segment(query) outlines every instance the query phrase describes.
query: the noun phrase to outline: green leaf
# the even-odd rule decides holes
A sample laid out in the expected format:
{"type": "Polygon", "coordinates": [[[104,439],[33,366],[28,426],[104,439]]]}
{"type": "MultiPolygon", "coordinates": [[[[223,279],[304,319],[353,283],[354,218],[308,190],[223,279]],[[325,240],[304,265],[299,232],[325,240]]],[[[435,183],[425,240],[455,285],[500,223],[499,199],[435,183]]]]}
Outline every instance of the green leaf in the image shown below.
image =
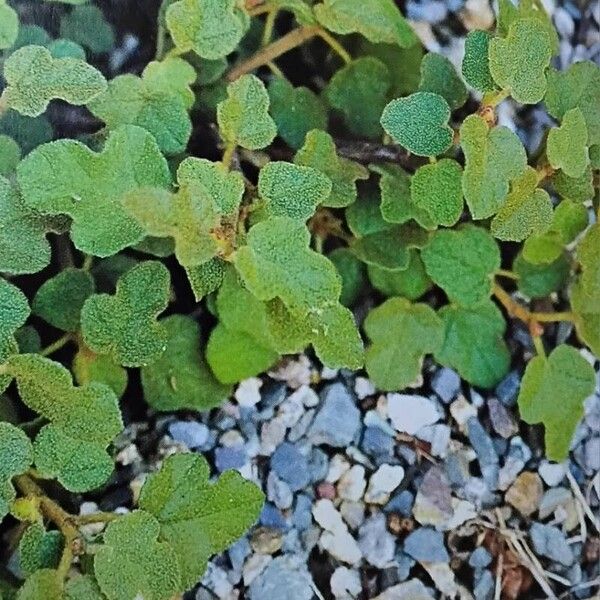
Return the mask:
{"type": "Polygon", "coordinates": [[[561,126],[550,130],[548,136],[546,149],[549,162],[554,168],[563,170],[568,177],[575,178],[583,176],[589,163],[589,158],[587,146],[588,134],[584,116],[580,108],[575,108],[568,111],[563,115],[561,126]]]}
{"type": "Polygon", "coordinates": [[[22,154],[21,149],[15,140],[8,136],[0,134],[0,176],[6,177],[14,172],[21,158],[22,154]]]}
{"type": "Polygon", "coordinates": [[[26,434],[20,429],[9,423],[2,421],[0,424],[0,521],[8,514],[10,505],[17,495],[10,480],[15,476],[19,475],[27,471],[33,461],[33,449],[30,441],[26,434]]]}
{"type": "Polygon", "coordinates": [[[416,300],[422,296],[431,288],[433,284],[426,271],[418,250],[411,250],[408,267],[404,270],[398,271],[391,271],[372,265],[368,265],[368,273],[369,279],[374,288],[387,297],[394,296],[400,296],[412,301],[416,300]]]}
{"type": "Polygon", "coordinates": [[[464,105],[468,97],[468,92],[464,83],[457,73],[456,70],[450,60],[441,54],[430,52],[425,55],[421,63],[421,78],[418,91],[435,93],[444,98],[452,111],[464,105]]]}
{"type": "Polygon", "coordinates": [[[64,600],[63,593],[62,582],[56,570],[48,569],[40,569],[35,572],[28,578],[20,589],[16,597],[17,600],[64,600]]]}
{"type": "MultiPolygon", "coordinates": [[[[595,190],[594,185],[592,165],[588,165],[582,176],[575,178],[568,177],[562,170],[556,171],[551,175],[551,181],[556,192],[563,198],[582,203],[587,201],[593,199],[595,190]]],[[[591,160],[593,148],[590,148],[590,158],[591,160]]]]}
{"type": "Polygon", "coordinates": [[[219,258],[214,258],[209,261],[198,266],[186,268],[186,273],[196,301],[200,301],[205,296],[217,290],[220,286],[222,282],[225,269],[225,262],[219,258]]]}
{"type": "Polygon", "coordinates": [[[412,304],[404,298],[392,298],[369,313],[364,323],[365,332],[372,342],[366,353],[366,366],[369,376],[378,388],[387,391],[399,390],[413,385],[419,379],[424,355],[438,351],[442,342],[443,324],[432,308],[425,304],[412,304]]]}
{"type": "Polygon", "coordinates": [[[0,120],[0,132],[13,138],[21,149],[24,156],[39,145],[51,140],[53,136],[53,129],[49,121],[46,116],[42,116],[34,118],[25,116],[16,111],[7,111],[0,120]]]}
{"type": "Polygon", "coordinates": [[[518,254],[513,263],[513,270],[518,277],[517,283],[519,291],[530,298],[542,298],[548,296],[553,292],[558,291],[564,286],[570,271],[570,263],[566,253],[562,253],[556,260],[548,264],[534,264],[527,261],[524,257],[522,253],[518,254]]]}
{"type": "Polygon", "coordinates": [[[77,354],[75,354],[71,368],[78,385],[84,385],[92,382],[96,382],[104,384],[111,388],[117,397],[121,397],[127,387],[128,379],[126,370],[122,367],[114,362],[110,356],[96,354],[84,345],[86,344],[80,343],[77,354]]]}
{"type": "Polygon", "coordinates": [[[237,172],[229,172],[222,164],[191,157],[184,160],[180,165],[177,172],[179,188],[175,194],[159,189],[151,190],[139,189],[125,196],[123,200],[123,206],[128,213],[135,217],[147,235],[159,237],[172,237],[175,241],[175,254],[179,262],[186,267],[195,267],[207,262],[221,252],[220,238],[224,238],[235,224],[240,203],[245,189],[242,176],[237,172]]]}
{"type": "Polygon", "coordinates": [[[457,230],[440,230],[434,233],[430,243],[422,251],[421,255],[427,272],[436,284],[443,288],[450,299],[465,307],[472,307],[487,299],[492,291],[493,275],[500,267],[500,252],[497,244],[486,230],[469,224],[457,230]]]}
{"type": "Polygon", "coordinates": [[[271,113],[277,127],[279,136],[292,148],[296,150],[302,147],[308,132],[314,129],[327,129],[327,111],[321,98],[309,89],[305,87],[295,87],[285,79],[276,76],[269,83],[268,90],[271,106],[271,113]]]}
{"type": "Polygon", "coordinates": [[[161,263],[156,261],[145,261],[132,268],[119,278],[115,295],[101,294],[94,294],[86,300],[81,313],[82,336],[86,344],[93,352],[110,355],[115,362],[124,366],[142,366],[152,363],[165,351],[167,338],[165,328],[155,320],[159,314],[164,311],[169,302],[170,282],[169,270],[161,263]]]}
{"type": "Polygon", "coordinates": [[[343,113],[345,123],[349,130],[356,135],[371,138],[377,138],[381,136],[380,116],[387,103],[388,95],[391,85],[391,75],[385,64],[376,58],[372,57],[363,57],[350,62],[337,71],[325,89],[325,95],[330,105],[343,113]]]}
{"type": "Polygon", "coordinates": [[[63,545],[63,536],[58,530],[46,531],[42,523],[34,522],[29,525],[21,538],[19,545],[19,566],[27,578],[39,569],[53,569],[57,568],[60,558],[63,545]]]}
{"type": "Polygon", "coordinates": [[[246,13],[238,7],[236,0],[180,0],[171,4],[166,11],[166,23],[174,43],[181,52],[193,51],[201,57],[212,60],[224,57],[234,51],[248,29],[250,20],[246,13]]]}
{"type": "Polygon", "coordinates": [[[94,284],[93,279],[89,273],[80,269],[68,268],[51,278],[46,280],[38,290],[32,303],[32,312],[53,326],[64,331],[73,332],[78,331],[80,324],[80,315],[84,302],[94,291],[94,284]]]}
{"type": "Polygon", "coordinates": [[[90,575],[84,575],[80,576],[75,576],[65,582],[65,588],[66,600],[105,600],[105,598],[102,594],[95,579],[90,575]]]}
{"type": "Polygon", "coordinates": [[[534,104],[542,100],[547,89],[546,71],[549,66],[552,55],[552,40],[544,23],[535,18],[516,19],[510,26],[506,38],[495,38],[491,40],[489,48],[489,59],[490,71],[495,81],[501,88],[510,90],[512,97],[519,102],[526,104],[534,104]]]}
{"type": "Polygon", "coordinates": [[[200,327],[191,317],[180,315],[172,315],[161,321],[167,333],[167,349],[151,366],[141,368],[141,377],[145,400],[152,408],[162,411],[174,411],[184,409],[202,411],[222,403],[230,394],[231,389],[218,383],[209,369],[200,350],[200,327]]]}
{"type": "Polygon", "coordinates": [[[182,590],[181,569],[175,551],[168,542],[159,541],[160,525],[157,519],[146,511],[137,510],[120,517],[109,524],[104,534],[104,543],[94,556],[94,571],[101,590],[108,600],[131,600],[135,598],[144,598],[144,600],[166,600],[182,590]]]}
{"type": "Polygon", "coordinates": [[[0,51],[12,47],[17,38],[19,27],[19,20],[17,12],[7,4],[6,0],[0,0],[0,51]]]}
{"type": "Polygon", "coordinates": [[[258,191],[261,198],[265,201],[268,213],[274,216],[283,216],[305,221],[313,215],[318,205],[329,199],[332,189],[331,180],[317,169],[281,161],[273,161],[268,163],[260,170],[258,182],[258,191]]]}
{"type": "Polygon", "coordinates": [[[368,180],[368,171],[362,166],[355,162],[337,155],[335,144],[332,137],[324,131],[318,130],[313,130],[307,133],[303,147],[296,153],[294,161],[297,165],[315,168],[328,177],[332,183],[332,189],[329,198],[321,204],[326,207],[339,208],[348,206],[355,202],[357,195],[357,180],[368,180]]]}
{"type": "Polygon", "coordinates": [[[459,164],[453,159],[442,159],[432,164],[425,165],[418,168],[411,180],[410,192],[412,204],[419,209],[425,211],[434,223],[446,226],[451,226],[457,223],[462,214],[464,205],[462,187],[462,170],[459,164]]]}
{"type": "Polygon", "coordinates": [[[60,140],[38,147],[22,161],[17,170],[17,175],[25,203],[34,210],[51,215],[68,214],[73,220],[71,231],[73,242],[77,248],[89,254],[105,257],[116,253],[126,247],[140,241],[144,236],[144,231],[136,221],[126,213],[121,203],[122,196],[133,190],[150,187],[166,188],[170,184],[171,178],[166,161],[162,155],[152,135],[139,127],[124,126],[110,134],[102,152],[96,154],[75,140],[60,140]]]}
{"type": "Polygon", "coordinates": [[[443,153],[452,145],[453,137],[453,130],[447,125],[450,117],[450,108],[444,98],[436,93],[419,91],[406,97],[393,100],[386,106],[381,117],[381,123],[385,131],[398,143],[414,154],[422,156],[435,156],[443,153]]]}
{"type": "Polygon", "coordinates": [[[85,51],[82,46],[70,40],[64,39],[57,39],[49,43],[46,47],[54,58],[73,58],[85,61],[86,57],[85,51]]]}
{"type": "Polygon", "coordinates": [[[570,65],[566,71],[558,71],[551,67],[548,76],[548,89],[544,100],[549,114],[560,121],[568,111],[578,107],[584,116],[588,132],[590,146],[600,144],[600,105],[597,98],[600,93],[600,68],[591,61],[582,61],[570,65]]]}
{"type": "Polygon", "coordinates": [[[477,115],[471,115],[465,119],[460,129],[461,146],[465,155],[465,167],[463,177],[463,192],[471,213],[474,219],[485,219],[495,214],[503,204],[508,194],[510,181],[522,174],[527,166],[527,157],[522,144],[516,134],[503,125],[489,129],[484,119],[477,115]]]}
{"type": "Polygon", "coordinates": [[[188,86],[195,80],[195,73],[190,65],[179,59],[171,59],[180,61],[175,65],[164,66],[155,62],[149,64],[140,77],[131,74],[121,75],[110,81],[107,90],[87,105],[90,111],[105,123],[109,130],[113,130],[123,125],[138,125],[153,134],[161,150],[167,154],[177,154],[184,151],[192,131],[192,124],[187,111],[190,106],[188,95],[191,91],[188,86]],[[180,63],[186,64],[183,81],[172,79],[167,74],[171,68],[177,73],[180,63]],[[187,70],[191,69],[191,77],[187,70]]]}
{"type": "Polygon", "coordinates": [[[504,203],[500,208],[491,223],[491,232],[496,238],[506,241],[521,241],[533,234],[540,234],[547,230],[551,225],[553,217],[553,209],[552,202],[547,192],[537,187],[537,174],[534,168],[526,167],[524,173],[512,182],[511,189],[504,203]]]}
{"type": "Polygon", "coordinates": [[[7,86],[2,94],[7,106],[27,116],[40,116],[45,110],[52,99],[60,99],[75,105],[83,105],[99,95],[106,89],[106,81],[100,72],[83,61],[71,58],[54,59],[46,48],[39,46],[26,46],[13,53],[4,64],[4,76],[7,86]]]}
{"type": "Polygon", "coordinates": [[[262,81],[253,75],[244,75],[227,86],[228,98],[217,105],[217,119],[220,132],[226,144],[238,145],[251,150],[261,149],[271,144],[277,133],[277,128],[268,111],[270,102],[268,93],[262,81]]]}
{"type": "Polygon", "coordinates": [[[170,456],[164,461],[160,470],[147,478],[140,495],[139,507],[153,515],[160,524],[160,538],[172,545],[179,560],[184,588],[190,588],[201,578],[209,557],[226,549],[250,527],[258,518],[264,499],[262,492],[255,484],[244,480],[236,471],[228,471],[220,476],[215,483],[209,483],[210,468],[205,459],[197,454],[180,454],[170,456]]]}
{"type": "Polygon", "coordinates": [[[94,5],[88,4],[86,5],[76,6],[68,13],[63,16],[60,25],[60,34],[62,38],[69,39],[87,48],[92,52],[96,54],[110,53],[115,47],[115,36],[112,26],[107,22],[101,9],[94,5]]]}
{"type": "Polygon", "coordinates": [[[335,266],[342,280],[342,291],[340,297],[341,304],[347,307],[351,307],[356,301],[360,295],[365,282],[365,271],[363,263],[357,259],[349,248],[337,248],[329,253],[327,257],[335,266]]]}
{"type": "Polygon", "coordinates": [[[269,5],[281,10],[286,10],[292,12],[300,25],[314,25],[316,21],[312,8],[305,0],[270,0],[269,5]]]}
{"type": "Polygon", "coordinates": [[[545,427],[545,436],[546,454],[549,459],[559,462],[567,458],[571,441],[577,425],[583,414],[583,401],[595,391],[595,373],[593,368],[575,348],[561,343],[548,357],[536,356],[527,365],[519,393],[518,402],[522,419],[531,424],[542,422],[545,427]]]}
{"type": "Polygon", "coordinates": [[[353,0],[325,0],[322,4],[315,5],[314,10],[318,21],[326,28],[335,33],[342,34],[359,33],[372,42],[394,44],[404,48],[411,47],[417,41],[416,36],[396,5],[392,0],[364,0],[360,2],[353,0]]]}
{"type": "Polygon", "coordinates": [[[481,92],[493,91],[496,87],[495,83],[490,72],[489,59],[489,47],[492,36],[489,32],[481,30],[470,31],[465,40],[465,44],[464,55],[462,63],[462,75],[470,86],[481,92]]]}
{"type": "Polygon", "coordinates": [[[444,306],[439,312],[445,326],[444,340],[441,349],[435,353],[435,359],[444,365],[454,369],[471,384],[485,388],[493,388],[506,374],[510,366],[510,353],[503,339],[506,324],[501,312],[492,301],[486,300],[472,308],[464,308],[453,305],[444,306]]]}
{"type": "Polygon", "coordinates": [[[180,58],[176,57],[167,57],[160,61],[153,61],[147,64],[142,74],[143,79],[151,90],[158,92],[175,93],[180,97],[186,109],[191,109],[195,101],[195,94],[192,87],[196,81],[198,76],[195,69],[191,64],[180,58]]]}
{"type": "Polygon", "coordinates": [[[380,202],[379,195],[371,188],[360,194],[359,200],[345,210],[346,223],[352,234],[356,237],[361,237],[387,230],[392,228],[393,224],[385,220],[380,209],[380,202]]]}
{"type": "Polygon", "coordinates": [[[31,409],[51,422],[39,431],[34,444],[35,464],[42,475],[56,478],[68,491],[81,492],[96,488],[107,480],[113,470],[113,463],[106,451],[107,446],[123,428],[116,395],[105,385],[94,383],[74,388],[70,372],[60,364],[39,355],[25,354],[12,356],[8,364],[8,373],[17,380],[17,387],[22,401],[31,409]]]}

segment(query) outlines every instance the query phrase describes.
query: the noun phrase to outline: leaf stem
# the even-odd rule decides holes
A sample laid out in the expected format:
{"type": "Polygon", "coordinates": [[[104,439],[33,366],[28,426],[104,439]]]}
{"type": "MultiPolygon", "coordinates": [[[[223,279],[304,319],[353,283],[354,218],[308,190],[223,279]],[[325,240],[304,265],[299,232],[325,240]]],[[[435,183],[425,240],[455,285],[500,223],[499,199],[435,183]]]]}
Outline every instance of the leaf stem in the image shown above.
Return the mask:
{"type": "Polygon", "coordinates": [[[513,280],[518,280],[519,276],[515,273],[511,271],[503,269],[499,269],[495,272],[496,276],[504,277],[513,280]]]}
{"type": "Polygon", "coordinates": [[[85,256],[84,254],[84,259],[81,268],[82,270],[88,272],[91,270],[93,263],[94,258],[93,255],[90,255],[86,254],[85,256]]]}
{"type": "Polygon", "coordinates": [[[317,35],[323,39],[330,47],[331,49],[335,51],[346,64],[352,63],[352,57],[340,43],[330,34],[324,28],[319,28],[317,35]]]}
{"type": "Polygon", "coordinates": [[[485,106],[493,108],[495,107],[508,97],[510,94],[510,89],[503,89],[493,92],[489,92],[485,94],[482,100],[482,106],[485,106]]]}
{"type": "Polygon", "coordinates": [[[229,170],[231,165],[236,148],[235,143],[228,143],[225,147],[222,158],[222,164],[225,168],[225,169],[229,170]]]}
{"type": "Polygon", "coordinates": [[[119,515],[115,513],[107,512],[99,512],[90,514],[73,516],[73,520],[76,524],[80,526],[89,524],[100,523],[107,523],[117,519],[119,515]]]}
{"type": "Polygon", "coordinates": [[[54,342],[50,344],[38,352],[43,356],[49,356],[63,347],[69,342],[74,341],[74,337],[72,333],[68,332],[59,338],[54,342]]]}
{"type": "Polygon", "coordinates": [[[533,344],[535,348],[537,355],[541,357],[546,357],[546,354],[543,342],[542,337],[538,335],[533,335],[532,338],[533,344]]]}
{"type": "Polygon", "coordinates": [[[267,16],[265,20],[263,33],[261,45],[266,46],[270,43],[272,38],[275,22],[278,12],[277,8],[273,8],[267,12],[267,16]]]}

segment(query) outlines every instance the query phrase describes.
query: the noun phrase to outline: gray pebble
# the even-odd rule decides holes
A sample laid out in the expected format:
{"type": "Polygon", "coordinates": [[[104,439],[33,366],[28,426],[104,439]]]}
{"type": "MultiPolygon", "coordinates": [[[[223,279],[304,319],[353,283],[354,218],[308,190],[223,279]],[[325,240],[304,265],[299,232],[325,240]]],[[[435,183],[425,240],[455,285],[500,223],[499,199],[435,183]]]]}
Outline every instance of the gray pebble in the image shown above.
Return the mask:
{"type": "Polygon", "coordinates": [[[497,433],[504,438],[509,438],[516,434],[518,430],[518,426],[511,415],[506,408],[498,399],[491,397],[488,401],[488,406],[490,419],[492,426],[497,433]]]}
{"type": "Polygon", "coordinates": [[[600,437],[591,437],[585,444],[584,448],[585,464],[586,468],[590,471],[596,471],[600,470],[600,437]]]}
{"type": "Polygon", "coordinates": [[[408,490],[404,490],[392,496],[392,497],[384,507],[384,512],[389,513],[397,513],[406,517],[410,517],[412,513],[412,510],[415,498],[414,494],[408,490]]]}
{"type": "Polygon", "coordinates": [[[321,481],[326,478],[329,466],[329,459],[326,453],[318,448],[313,448],[308,463],[308,471],[311,482],[316,483],[321,481]]]}
{"type": "Polygon", "coordinates": [[[476,549],[472,553],[469,558],[469,565],[474,568],[484,568],[490,565],[492,561],[492,556],[485,548],[480,546],[476,549]]]}
{"type": "Polygon", "coordinates": [[[295,445],[285,442],[277,447],[271,458],[271,466],[274,471],[281,480],[287,483],[292,491],[297,491],[307,486],[309,482],[309,477],[308,462],[306,458],[298,449],[295,445]]]}
{"type": "Polygon", "coordinates": [[[241,573],[245,559],[251,554],[251,547],[247,537],[242,537],[229,548],[228,553],[234,571],[238,571],[241,573]]]}
{"type": "Polygon", "coordinates": [[[432,389],[445,404],[449,404],[458,394],[461,388],[461,380],[458,374],[454,370],[444,367],[437,370],[431,382],[432,389]]]}
{"type": "Polygon", "coordinates": [[[203,447],[209,439],[210,435],[210,431],[208,427],[202,423],[194,421],[175,421],[169,425],[169,433],[173,440],[184,444],[191,449],[195,449],[203,447]]]}
{"type": "Polygon", "coordinates": [[[296,499],[294,510],[292,517],[292,523],[295,528],[300,531],[303,531],[309,528],[312,522],[312,512],[313,499],[304,494],[299,494],[296,499]]]}
{"type": "Polygon", "coordinates": [[[218,446],[215,451],[215,465],[218,471],[222,472],[226,470],[242,468],[247,461],[248,457],[244,449],[240,447],[228,447],[218,446]]]}
{"type": "Polygon", "coordinates": [[[288,598],[296,600],[309,600],[313,599],[312,580],[303,557],[297,557],[293,555],[284,555],[274,559],[258,577],[251,584],[249,590],[249,599],[254,600],[281,600],[283,589],[288,598]]]}
{"type": "Polygon", "coordinates": [[[487,569],[482,571],[475,578],[474,596],[475,600],[492,600],[494,593],[495,583],[495,579],[491,572],[487,569]]]}
{"type": "Polygon", "coordinates": [[[389,566],[395,555],[396,545],[394,536],[387,529],[385,514],[378,512],[363,523],[359,529],[358,545],[366,560],[372,565],[379,568],[383,568],[389,566]]]}
{"type": "Polygon", "coordinates": [[[268,476],[267,481],[267,498],[276,505],[279,509],[284,510],[290,508],[293,502],[293,495],[292,491],[287,483],[278,478],[274,471],[271,471],[268,476]]]}
{"type": "Polygon", "coordinates": [[[511,371],[497,386],[495,389],[495,393],[498,399],[506,406],[511,407],[516,404],[517,396],[520,388],[521,378],[520,374],[516,371],[511,371]]]}
{"type": "Polygon", "coordinates": [[[483,477],[490,488],[495,489],[497,485],[498,475],[498,457],[493,444],[492,440],[476,417],[472,417],[467,421],[468,434],[469,440],[475,451],[479,462],[483,477]]]}
{"type": "Polygon", "coordinates": [[[565,534],[561,530],[554,526],[537,523],[533,523],[529,532],[533,547],[537,554],[558,562],[565,566],[569,566],[573,564],[574,560],[574,556],[571,548],[567,542],[565,534]]]}
{"type": "Polygon", "coordinates": [[[422,527],[414,531],[405,539],[404,546],[404,551],[418,561],[435,562],[448,562],[449,555],[445,546],[443,533],[437,531],[429,527],[422,527]]]}
{"type": "Polygon", "coordinates": [[[393,438],[382,430],[381,428],[372,426],[366,428],[363,435],[360,446],[361,450],[369,456],[378,457],[382,456],[387,458],[392,455],[395,443],[393,438]]]}

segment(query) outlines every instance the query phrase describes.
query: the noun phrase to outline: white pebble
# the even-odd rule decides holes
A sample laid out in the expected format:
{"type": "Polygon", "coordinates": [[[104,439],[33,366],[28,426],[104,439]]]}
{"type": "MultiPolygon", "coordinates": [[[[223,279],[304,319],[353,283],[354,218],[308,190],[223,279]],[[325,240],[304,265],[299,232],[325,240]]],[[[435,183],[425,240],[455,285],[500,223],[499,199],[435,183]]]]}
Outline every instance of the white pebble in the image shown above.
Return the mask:
{"type": "Polygon", "coordinates": [[[253,377],[240,382],[235,392],[234,396],[239,405],[245,407],[251,407],[256,405],[261,400],[260,389],[263,383],[261,379],[253,377]]]}
{"type": "Polygon", "coordinates": [[[391,420],[394,427],[397,431],[404,432],[414,436],[421,428],[434,423],[439,420],[440,416],[435,405],[430,399],[423,396],[415,395],[405,395],[393,393],[388,395],[388,415],[391,420]]]}

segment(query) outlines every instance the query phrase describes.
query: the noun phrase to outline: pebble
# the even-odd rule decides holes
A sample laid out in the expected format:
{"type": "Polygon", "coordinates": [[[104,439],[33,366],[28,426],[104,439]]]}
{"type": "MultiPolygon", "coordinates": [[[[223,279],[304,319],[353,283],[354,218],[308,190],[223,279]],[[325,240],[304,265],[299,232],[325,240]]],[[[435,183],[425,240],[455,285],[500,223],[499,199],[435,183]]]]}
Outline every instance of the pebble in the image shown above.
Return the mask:
{"type": "Polygon", "coordinates": [[[436,424],[422,428],[419,433],[419,438],[430,443],[431,444],[430,453],[434,456],[444,458],[447,456],[451,435],[451,429],[448,425],[442,424],[436,424]]]}
{"type": "Polygon", "coordinates": [[[443,526],[453,515],[452,500],[452,495],[449,480],[441,467],[435,466],[429,469],[425,475],[418,489],[413,510],[413,514],[416,520],[423,525],[443,526]]]}
{"type": "Polygon", "coordinates": [[[383,510],[387,513],[396,513],[408,518],[411,515],[415,499],[414,494],[408,490],[404,490],[396,494],[395,493],[386,505],[383,510]]]}
{"type": "Polygon", "coordinates": [[[292,524],[297,530],[302,531],[308,529],[312,522],[312,513],[313,499],[305,494],[300,494],[296,496],[296,502],[292,518],[292,524]]]}
{"type": "Polygon", "coordinates": [[[297,389],[304,385],[309,385],[311,381],[311,363],[306,355],[302,354],[296,359],[287,358],[278,363],[277,368],[269,372],[269,376],[273,379],[286,382],[289,387],[293,389],[297,389]]]}
{"type": "Polygon", "coordinates": [[[552,463],[547,461],[543,461],[538,468],[538,472],[546,484],[551,487],[557,486],[562,482],[566,475],[566,463],[552,463]]]}
{"type": "Polygon", "coordinates": [[[281,530],[265,527],[259,527],[253,531],[250,541],[251,547],[256,553],[273,555],[282,548],[283,536],[281,530]]]}
{"type": "Polygon", "coordinates": [[[284,510],[288,509],[292,506],[293,500],[293,495],[292,491],[287,483],[278,478],[274,471],[271,471],[267,478],[267,498],[275,504],[279,509],[284,510]]]}
{"type": "Polygon", "coordinates": [[[238,384],[234,396],[239,405],[243,407],[254,407],[261,399],[260,389],[263,383],[261,379],[254,377],[242,381],[238,384]]]}
{"type": "Polygon", "coordinates": [[[359,501],[362,497],[366,488],[365,469],[362,465],[355,465],[344,473],[337,484],[337,492],[339,497],[345,500],[354,501],[359,501]]]}
{"type": "Polygon", "coordinates": [[[326,477],[328,470],[329,459],[327,454],[318,448],[312,448],[308,462],[309,480],[314,483],[322,480],[326,477]]]}
{"type": "Polygon", "coordinates": [[[558,508],[567,504],[573,500],[573,496],[570,490],[564,487],[555,487],[547,490],[544,494],[539,504],[539,518],[542,520],[550,516],[558,508]]]}
{"type": "Polygon", "coordinates": [[[494,595],[495,579],[491,572],[486,569],[477,574],[474,579],[474,586],[473,593],[475,600],[492,600],[494,595]]]}
{"type": "Polygon", "coordinates": [[[319,541],[322,549],[330,553],[333,557],[342,562],[352,565],[358,564],[362,558],[362,554],[354,537],[347,531],[339,531],[335,533],[325,531],[321,536],[319,541]]]}
{"type": "Polygon", "coordinates": [[[388,415],[395,429],[400,432],[404,432],[414,436],[421,428],[434,423],[439,420],[440,416],[434,403],[427,397],[416,395],[405,395],[393,393],[387,396],[388,402],[387,409],[388,415]]]}
{"type": "Polygon", "coordinates": [[[463,396],[461,396],[450,405],[450,413],[461,429],[462,431],[469,419],[477,417],[477,408],[463,396]]]}
{"type": "Polygon", "coordinates": [[[283,555],[272,560],[264,570],[251,584],[249,590],[249,599],[254,600],[282,600],[282,590],[286,590],[286,595],[295,600],[311,600],[313,596],[313,582],[303,557],[296,557],[292,555],[283,555]]]}
{"type": "Polygon", "coordinates": [[[332,500],[336,499],[336,489],[334,485],[326,481],[322,481],[317,485],[316,490],[316,494],[318,498],[322,498],[332,500]]]}
{"type": "Polygon", "coordinates": [[[376,393],[376,389],[372,382],[368,379],[363,377],[356,377],[354,384],[354,390],[359,400],[362,400],[376,393]]]}
{"type": "Polygon", "coordinates": [[[592,472],[600,470],[600,437],[592,437],[585,442],[584,449],[585,465],[587,469],[592,472]]]}
{"type": "Polygon", "coordinates": [[[497,485],[498,473],[498,457],[493,444],[492,440],[479,421],[475,417],[471,417],[467,423],[468,438],[477,455],[483,477],[486,482],[491,489],[495,489],[497,485]]]}
{"type": "Polygon", "coordinates": [[[364,521],[365,519],[365,505],[361,502],[344,501],[340,506],[340,512],[346,524],[353,530],[357,530],[364,521]]]}
{"type": "Polygon", "coordinates": [[[338,567],[331,576],[330,583],[331,592],[337,600],[349,600],[358,597],[362,590],[362,586],[359,573],[355,570],[351,570],[346,567],[338,567]]]}
{"type": "Polygon", "coordinates": [[[567,542],[565,534],[561,530],[554,526],[537,523],[533,523],[529,532],[533,547],[536,553],[540,555],[545,556],[565,566],[571,566],[575,559],[572,549],[567,542]]]}
{"type": "Polygon", "coordinates": [[[488,401],[488,407],[490,419],[492,426],[497,433],[504,438],[508,439],[518,432],[518,428],[517,424],[505,406],[497,398],[491,397],[488,401]]]}
{"type": "Polygon", "coordinates": [[[390,493],[394,491],[401,483],[405,472],[403,467],[383,464],[378,469],[370,478],[368,487],[364,498],[366,503],[384,505],[389,499],[390,493]]]}
{"type": "Polygon", "coordinates": [[[435,583],[436,588],[440,590],[445,596],[453,598],[455,597],[458,591],[454,573],[447,562],[429,562],[423,561],[421,564],[435,583]]]}
{"type": "Polygon", "coordinates": [[[345,447],[351,444],[360,430],[361,416],[352,396],[345,386],[341,383],[336,383],[326,387],[322,393],[322,405],[318,411],[308,431],[308,435],[311,442],[316,445],[323,444],[335,447],[345,447]]]}
{"type": "Polygon", "coordinates": [[[262,509],[259,521],[264,526],[282,529],[287,529],[288,527],[287,521],[279,509],[271,503],[266,502],[262,509]]]}
{"type": "Polygon", "coordinates": [[[184,444],[190,449],[194,449],[203,447],[209,439],[210,431],[208,427],[202,423],[194,421],[175,421],[169,425],[169,433],[173,440],[184,444]]]}
{"type": "Polygon", "coordinates": [[[492,561],[492,557],[490,553],[484,547],[480,546],[473,551],[469,558],[469,565],[474,568],[484,568],[490,565],[492,561]]]}
{"type": "Polygon", "coordinates": [[[380,457],[384,459],[390,457],[393,453],[395,443],[394,438],[378,427],[366,427],[361,442],[361,449],[367,454],[376,458],[380,457]]]}
{"type": "Polygon", "coordinates": [[[226,447],[220,446],[215,449],[215,466],[219,472],[223,472],[227,470],[242,468],[247,462],[248,458],[243,447],[226,447]]]}
{"type": "Polygon", "coordinates": [[[438,369],[431,382],[432,389],[445,404],[449,404],[458,394],[461,388],[461,380],[458,374],[453,370],[444,366],[443,368],[438,369]]]}
{"type": "Polygon", "coordinates": [[[396,547],[396,542],[394,536],[388,531],[385,516],[381,511],[366,520],[360,527],[358,534],[358,545],[367,562],[378,568],[383,569],[391,565],[394,558],[396,547]]]}
{"type": "Polygon", "coordinates": [[[278,446],[271,458],[271,466],[273,470],[281,480],[287,483],[292,491],[297,491],[307,486],[310,480],[310,476],[307,459],[298,449],[295,445],[285,442],[278,446]]]}
{"type": "Polygon", "coordinates": [[[404,551],[416,560],[422,562],[447,562],[449,559],[449,555],[444,543],[444,538],[443,534],[430,527],[422,527],[410,533],[404,542],[404,551]]]}
{"type": "Polygon", "coordinates": [[[512,371],[496,386],[495,391],[496,397],[507,407],[515,406],[521,382],[521,375],[516,371],[512,371]]]}
{"type": "Polygon", "coordinates": [[[537,473],[527,471],[520,474],[512,485],[507,491],[505,495],[505,500],[519,512],[522,516],[529,516],[538,509],[543,493],[543,485],[541,479],[537,473]]]}
{"type": "Polygon", "coordinates": [[[413,579],[406,582],[390,587],[382,593],[374,598],[372,600],[433,600],[434,596],[430,593],[424,584],[419,579],[413,579]]]}
{"type": "Polygon", "coordinates": [[[261,430],[260,443],[261,441],[260,454],[266,456],[270,456],[283,441],[286,433],[286,428],[281,419],[275,418],[264,423],[261,430]]]}
{"type": "Polygon", "coordinates": [[[213,595],[220,599],[229,598],[233,592],[233,586],[228,579],[226,571],[213,563],[208,563],[206,572],[203,577],[202,582],[203,586],[212,592],[213,595]]]}

